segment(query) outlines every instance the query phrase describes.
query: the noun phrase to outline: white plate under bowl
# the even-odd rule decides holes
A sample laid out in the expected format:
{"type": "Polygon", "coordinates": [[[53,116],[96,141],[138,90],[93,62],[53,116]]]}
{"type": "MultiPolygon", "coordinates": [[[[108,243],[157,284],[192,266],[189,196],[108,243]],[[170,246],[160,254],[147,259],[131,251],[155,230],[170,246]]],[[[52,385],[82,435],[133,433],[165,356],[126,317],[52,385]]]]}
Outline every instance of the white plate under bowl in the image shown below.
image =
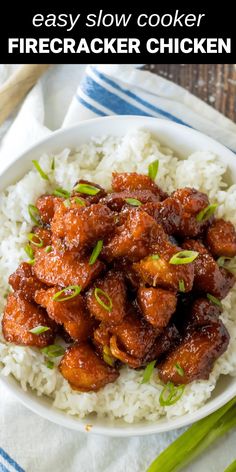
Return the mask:
{"type": "MultiPolygon", "coordinates": [[[[124,116],[115,116],[95,119],[80,123],[70,128],[61,130],[49,136],[20,156],[0,174],[0,191],[19,180],[26,172],[32,168],[32,159],[37,159],[44,153],[50,154],[59,152],[66,147],[73,149],[86,142],[92,137],[108,135],[121,136],[130,131],[138,128],[150,131],[163,144],[171,148],[181,157],[185,158],[194,151],[210,151],[216,154],[219,158],[228,168],[227,177],[230,184],[236,183],[236,156],[227,148],[208,137],[190,128],[169,121],[146,117],[124,116]]],[[[171,419],[163,418],[155,422],[148,422],[142,421],[131,425],[119,420],[110,421],[110,420],[92,417],[82,420],[69,415],[53,407],[51,401],[45,397],[37,397],[35,393],[31,391],[24,392],[14,378],[1,376],[1,380],[18,399],[27,407],[38,414],[53,422],[78,431],[86,431],[86,424],[93,424],[89,432],[111,436],[131,436],[144,435],[162,432],[188,425],[208,415],[222,406],[236,395],[236,378],[228,376],[221,376],[211,397],[206,404],[193,413],[171,419]]]]}

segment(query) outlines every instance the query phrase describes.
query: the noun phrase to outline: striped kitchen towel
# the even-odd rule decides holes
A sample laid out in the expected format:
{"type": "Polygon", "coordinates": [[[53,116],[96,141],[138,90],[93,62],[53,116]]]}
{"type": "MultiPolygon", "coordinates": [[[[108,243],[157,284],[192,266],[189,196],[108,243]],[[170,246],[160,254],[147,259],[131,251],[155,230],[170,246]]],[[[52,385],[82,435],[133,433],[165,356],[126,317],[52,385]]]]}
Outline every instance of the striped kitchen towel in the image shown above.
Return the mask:
{"type": "Polygon", "coordinates": [[[194,128],[220,141],[231,149],[236,151],[236,125],[230,120],[202,101],[191,94],[186,90],[170,81],[161,77],[128,65],[89,65],[68,110],[63,126],[67,126],[78,121],[103,116],[119,114],[124,115],[140,115],[168,119],[194,128]]]}

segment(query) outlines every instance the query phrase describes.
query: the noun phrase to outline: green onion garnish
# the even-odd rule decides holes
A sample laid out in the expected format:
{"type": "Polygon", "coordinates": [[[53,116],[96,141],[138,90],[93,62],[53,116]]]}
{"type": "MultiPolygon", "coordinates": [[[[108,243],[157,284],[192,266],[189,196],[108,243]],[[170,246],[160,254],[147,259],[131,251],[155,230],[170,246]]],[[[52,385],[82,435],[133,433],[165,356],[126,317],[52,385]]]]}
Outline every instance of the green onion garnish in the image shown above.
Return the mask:
{"type": "Polygon", "coordinates": [[[29,204],[28,207],[28,213],[31,219],[37,227],[38,226],[42,226],[41,220],[40,219],[39,212],[38,208],[31,204],[29,204]]]}
{"type": "Polygon", "coordinates": [[[233,258],[222,256],[217,259],[217,263],[219,267],[223,267],[225,266],[225,262],[228,261],[229,261],[233,258]]]}
{"type": "Polygon", "coordinates": [[[68,199],[64,200],[63,203],[66,208],[68,208],[72,205],[71,204],[69,197],[68,199]]]}
{"type": "Polygon", "coordinates": [[[52,250],[52,245],[51,247],[50,245],[46,247],[45,250],[46,253],[50,253],[52,250]]]}
{"type": "Polygon", "coordinates": [[[86,205],[85,201],[78,197],[74,197],[74,199],[75,203],[76,203],[82,206],[86,206],[86,205]]]}
{"type": "Polygon", "coordinates": [[[207,293],[207,297],[209,301],[210,301],[221,308],[222,308],[222,304],[220,300],[209,293],[207,293]]]}
{"type": "Polygon", "coordinates": [[[209,205],[197,214],[196,219],[196,221],[200,222],[204,222],[210,218],[214,213],[218,206],[218,204],[211,204],[209,205]]]}
{"type": "Polygon", "coordinates": [[[200,252],[188,250],[183,250],[173,255],[169,261],[170,264],[176,265],[183,264],[187,264],[192,262],[196,259],[200,252]]]}
{"type": "Polygon", "coordinates": [[[34,328],[33,327],[30,331],[29,329],[29,332],[36,335],[39,335],[49,330],[51,328],[44,326],[38,326],[34,328]]]}
{"type": "Polygon", "coordinates": [[[156,177],[158,172],[159,164],[159,160],[157,160],[153,161],[153,162],[149,164],[148,169],[148,176],[153,180],[155,180],[156,177]]]}
{"type": "Polygon", "coordinates": [[[75,286],[68,286],[63,289],[55,294],[52,298],[55,301],[60,302],[65,301],[71,299],[75,297],[79,294],[81,290],[81,286],[77,285],[73,285],[75,286]],[[71,292],[71,293],[63,297],[60,296],[67,293],[67,292],[71,292]]]}
{"type": "Polygon", "coordinates": [[[161,257],[157,254],[154,254],[149,257],[153,260],[159,260],[160,258],[161,257]]]}
{"type": "Polygon", "coordinates": [[[93,250],[89,260],[89,265],[93,265],[96,261],[98,257],[102,250],[103,245],[103,241],[101,240],[99,240],[93,250]]]}
{"type": "Polygon", "coordinates": [[[185,385],[179,385],[177,388],[172,382],[168,382],[164,387],[160,395],[159,400],[161,406],[170,406],[176,403],[181,397],[184,391],[185,387],[185,385]]]}
{"type": "Polygon", "coordinates": [[[36,169],[40,175],[42,179],[47,180],[49,180],[49,177],[47,175],[42,169],[40,165],[37,160],[32,160],[32,162],[36,169]]]}
{"type": "Polygon", "coordinates": [[[53,369],[54,365],[54,363],[53,362],[49,360],[46,364],[47,368],[52,369],[53,369]]]}
{"type": "Polygon", "coordinates": [[[27,238],[31,243],[37,247],[41,247],[43,246],[43,242],[42,238],[40,238],[37,234],[33,233],[29,233],[27,236],[27,238]],[[35,240],[36,238],[36,242],[35,240]]]}
{"type": "Polygon", "coordinates": [[[146,367],[144,371],[143,376],[141,383],[141,384],[148,383],[150,379],[154,369],[156,362],[156,360],[150,362],[146,367]]]}
{"type": "Polygon", "coordinates": [[[67,200],[70,196],[70,192],[62,188],[57,188],[53,191],[53,195],[59,197],[66,198],[67,200]]]}
{"type": "Polygon", "coordinates": [[[236,470],[236,459],[230,464],[229,465],[224,471],[225,472],[235,472],[236,470]]]}
{"type": "Polygon", "coordinates": [[[49,346],[48,346],[42,349],[41,350],[42,353],[46,355],[46,356],[50,358],[59,357],[63,355],[65,351],[65,349],[60,345],[54,344],[49,346]]]}
{"type": "Polygon", "coordinates": [[[51,161],[51,170],[54,171],[55,169],[55,157],[53,157],[51,161]]]}
{"type": "Polygon", "coordinates": [[[142,205],[142,201],[141,203],[138,199],[132,198],[125,198],[125,201],[130,205],[134,206],[138,206],[142,205]]]}
{"type": "Polygon", "coordinates": [[[236,268],[236,263],[234,262],[234,258],[223,256],[222,256],[217,259],[217,263],[219,267],[223,267],[234,274],[235,274],[236,268]]]}
{"type": "Polygon", "coordinates": [[[113,367],[114,364],[116,359],[112,356],[110,348],[108,346],[104,346],[103,349],[103,360],[109,365],[113,367]]]}
{"type": "Polygon", "coordinates": [[[101,289],[97,287],[96,287],[94,291],[94,294],[97,301],[106,311],[111,312],[113,304],[112,305],[112,301],[109,295],[101,289]],[[108,301],[108,304],[105,304],[101,298],[98,296],[101,295],[108,301]]]}
{"type": "Polygon", "coordinates": [[[176,472],[181,470],[185,467],[215,441],[221,437],[236,426],[236,409],[235,405],[236,401],[236,396],[231,401],[213,413],[192,425],[189,429],[183,433],[162,452],[152,463],[148,468],[146,472],[176,472]]]}
{"type": "Polygon", "coordinates": [[[84,194],[91,195],[95,195],[100,192],[100,189],[94,186],[87,184],[79,183],[74,187],[73,191],[78,192],[84,194]]]}
{"type": "Polygon", "coordinates": [[[34,253],[32,248],[28,243],[24,248],[25,253],[26,253],[30,260],[33,260],[34,258],[34,253]]]}
{"type": "Polygon", "coordinates": [[[181,376],[184,376],[184,369],[179,365],[181,364],[177,363],[175,365],[175,369],[177,373],[181,376]]]}
{"type": "Polygon", "coordinates": [[[179,281],[179,291],[181,292],[185,292],[185,283],[183,279],[182,279],[180,280],[179,281]]]}

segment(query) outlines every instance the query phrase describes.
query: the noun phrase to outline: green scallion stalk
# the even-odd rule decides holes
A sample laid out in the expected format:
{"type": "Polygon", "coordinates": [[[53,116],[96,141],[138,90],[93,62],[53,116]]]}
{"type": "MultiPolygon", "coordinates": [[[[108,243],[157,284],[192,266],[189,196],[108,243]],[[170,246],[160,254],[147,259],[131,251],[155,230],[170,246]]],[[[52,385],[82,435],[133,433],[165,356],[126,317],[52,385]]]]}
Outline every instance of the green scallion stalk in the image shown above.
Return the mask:
{"type": "Polygon", "coordinates": [[[75,286],[68,286],[58,292],[52,297],[53,301],[61,302],[69,300],[75,297],[79,294],[81,290],[81,286],[77,285],[73,285],[75,286]],[[67,294],[68,292],[68,296],[67,294]]]}
{"type": "Polygon", "coordinates": [[[169,261],[170,264],[176,265],[187,264],[192,262],[198,257],[199,253],[200,252],[189,250],[183,250],[173,255],[169,261]]]}
{"type": "Polygon", "coordinates": [[[222,308],[222,304],[220,300],[212,295],[213,294],[207,293],[207,295],[206,295],[208,300],[210,301],[221,308],[222,308]]]}
{"type": "Polygon", "coordinates": [[[93,265],[96,261],[98,257],[102,250],[103,246],[103,240],[99,240],[93,250],[89,260],[89,265],[93,265]]]}
{"type": "Polygon", "coordinates": [[[126,203],[127,203],[132,206],[141,206],[142,204],[142,202],[137,199],[133,198],[125,198],[126,203]]]}
{"type": "Polygon", "coordinates": [[[59,197],[61,197],[67,199],[70,197],[70,192],[62,188],[57,188],[53,191],[53,195],[59,197]]]}
{"type": "Polygon", "coordinates": [[[37,335],[39,335],[49,330],[50,328],[46,326],[40,326],[42,325],[38,326],[29,330],[30,333],[37,335]]]}
{"type": "Polygon", "coordinates": [[[209,205],[197,214],[196,219],[197,222],[204,222],[208,220],[214,213],[216,210],[218,206],[218,204],[211,204],[209,205]]]}
{"type": "Polygon", "coordinates": [[[92,195],[92,196],[95,195],[100,192],[100,189],[94,186],[87,184],[80,183],[76,185],[73,190],[74,192],[78,192],[83,194],[92,195]]]}
{"type": "Polygon", "coordinates": [[[72,197],[74,198],[74,202],[80,205],[81,206],[86,206],[86,204],[84,200],[78,197],[72,197]]]}
{"type": "Polygon", "coordinates": [[[234,460],[225,470],[224,472],[236,472],[236,460],[234,460]]]}
{"type": "Polygon", "coordinates": [[[36,169],[40,175],[42,179],[47,180],[49,180],[49,178],[47,174],[43,171],[38,161],[36,160],[32,160],[32,162],[36,169]]]}
{"type": "Polygon", "coordinates": [[[36,226],[42,226],[42,222],[41,221],[39,212],[38,208],[31,204],[29,204],[28,207],[28,213],[31,219],[36,226]]]}
{"type": "Polygon", "coordinates": [[[142,384],[147,383],[149,382],[155,366],[156,362],[156,360],[150,362],[146,367],[144,371],[143,376],[141,383],[142,384]]]}
{"type": "Polygon", "coordinates": [[[159,160],[157,160],[153,161],[153,162],[149,164],[148,169],[148,176],[153,180],[155,180],[156,177],[158,172],[159,164],[159,160]]]}
{"type": "Polygon", "coordinates": [[[97,301],[106,311],[111,312],[113,304],[111,299],[109,295],[101,289],[97,287],[96,287],[94,291],[94,294],[97,301]],[[101,299],[100,295],[104,298],[105,298],[108,303],[107,304],[101,299]]]}
{"type": "Polygon", "coordinates": [[[219,437],[221,436],[231,429],[236,426],[236,397],[219,409],[207,417],[199,421],[192,426],[184,433],[180,436],[155,459],[149,467],[146,472],[175,472],[179,471],[190,462],[199,454],[219,437]]]}

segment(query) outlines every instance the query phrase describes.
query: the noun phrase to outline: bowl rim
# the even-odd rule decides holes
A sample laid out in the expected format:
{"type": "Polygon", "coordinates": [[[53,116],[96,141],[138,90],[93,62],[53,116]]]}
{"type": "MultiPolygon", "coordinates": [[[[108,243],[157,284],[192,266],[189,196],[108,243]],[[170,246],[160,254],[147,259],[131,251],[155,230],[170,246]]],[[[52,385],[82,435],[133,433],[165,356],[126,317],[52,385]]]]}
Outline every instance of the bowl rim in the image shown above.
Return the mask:
{"type": "MultiPolygon", "coordinates": [[[[138,423],[119,425],[115,424],[116,420],[112,421],[114,425],[103,425],[103,419],[96,420],[97,424],[94,424],[88,432],[86,426],[90,422],[90,418],[80,419],[54,407],[45,405],[40,402],[40,398],[32,391],[25,392],[17,381],[12,376],[4,377],[0,372],[0,380],[22,404],[35,413],[50,421],[65,427],[78,431],[109,436],[118,437],[139,436],[165,432],[185,426],[186,426],[207,416],[222,406],[230,400],[236,395],[236,383],[228,387],[224,392],[212,399],[194,412],[171,418],[161,422],[156,421],[143,424],[138,423]]],[[[233,152],[212,138],[192,128],[167,120],[151,117],[128,115],[116,115],[114,116],[101,117],[79,122],[72,126],[60,129],[45,137],[23,152],[12,162],[6,165],[0,173],[0,180],[22,161],[26,160],[29,155],[37,152],[41,153],[40,148],[47,146],[54,142],[56,143],[58,136],[69,135],[77,130],[81,131],[85,128],[102,123],[111,122],[117,123],[127,121],[131,124],[139,123],[138,128],[140,128],[140,121],[146,129],[151,124],[167,127],[184,132],[186,136],[192,137],[194,134],[196,138],[203,139],[211,146],[218,148],[218,154],[222,153],[230,159],[234,159],[236,165],[236,158],[233,152]]],[[[158,135],[158,128],[156,132],[158,135]]]]}

